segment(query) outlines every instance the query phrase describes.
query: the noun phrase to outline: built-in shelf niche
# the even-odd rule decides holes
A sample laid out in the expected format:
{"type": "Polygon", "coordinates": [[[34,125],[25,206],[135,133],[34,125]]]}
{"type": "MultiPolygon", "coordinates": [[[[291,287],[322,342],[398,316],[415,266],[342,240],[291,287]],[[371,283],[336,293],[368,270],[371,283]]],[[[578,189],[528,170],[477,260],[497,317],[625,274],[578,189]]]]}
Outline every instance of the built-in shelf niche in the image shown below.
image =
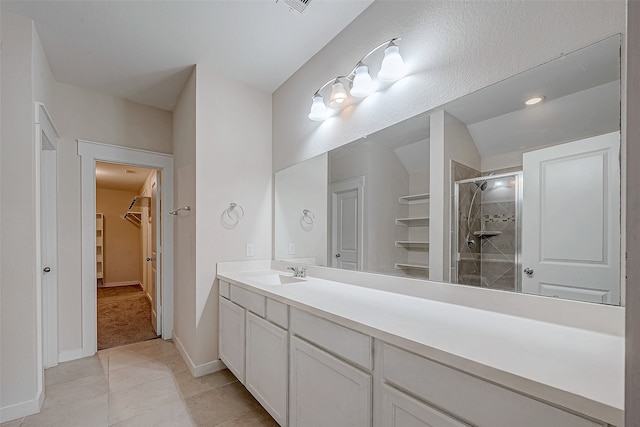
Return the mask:
{"type": "Polygon", "coordinates": [[[104,215],[101,213],[96,213],[96,279],[103,279],[104,273],[104,215]]]}

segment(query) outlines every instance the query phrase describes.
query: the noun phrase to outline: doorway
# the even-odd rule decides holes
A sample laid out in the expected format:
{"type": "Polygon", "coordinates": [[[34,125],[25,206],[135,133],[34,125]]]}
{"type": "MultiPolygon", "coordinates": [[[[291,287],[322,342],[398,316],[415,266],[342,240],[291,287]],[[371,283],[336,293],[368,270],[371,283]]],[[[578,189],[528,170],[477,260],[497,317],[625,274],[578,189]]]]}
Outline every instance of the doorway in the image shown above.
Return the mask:
{"type": "Polygon", "coordinates": [[[161,287],[156,286],[160,272],[156,261],[158,254],[159,211],[161,195],[157,188],[161,178],[160,172],[154,169],[96,161],[96,259],[97,313],[97,350],[153,339],[161,334],[158,307],[162,298],[161,287]]]}
{"type": "MultiPolygon", "coordinates": [[[[71,360],[92,355],[97,351],[97,318],[96,225],[96,162],[102,162],[129,165],[159,170],[162,182],[157,184],[158,190],[162,192],[162,197],[158,199],[159,207],[157,211],[159,219],[166,215],[173,205],[173,155],[147,151],[81,140],[78,140],[78,153],[81,158],[81,184],[82,204],[81,209],[82,255],[82,347],[79,351],[65,352],[60,355],[61,361],[71,360]]],[[[163,339],[170,339],[173,327],[173,221],[168,217],[157,222],[159,228],[157,250],[158,275],[161,279],[157,284],[162,296],[162,301],[158,300],[160,317],[159,332],[163,339]]]]}

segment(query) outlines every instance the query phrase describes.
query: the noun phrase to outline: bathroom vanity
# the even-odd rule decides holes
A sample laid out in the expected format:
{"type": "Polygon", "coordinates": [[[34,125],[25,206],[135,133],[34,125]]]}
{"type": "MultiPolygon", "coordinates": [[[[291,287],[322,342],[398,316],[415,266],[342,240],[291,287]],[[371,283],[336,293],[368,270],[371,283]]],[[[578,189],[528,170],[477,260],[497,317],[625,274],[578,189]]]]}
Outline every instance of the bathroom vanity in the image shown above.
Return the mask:
{"type": "Polygon", "coordinates": [[[283,262],[218,263],[219,294],[219,354],[224,363],[281,426],[485,426],[489,427],[590,426],[624,425],[624,309],[496,291],[488,301],[477,298],[477,289],[462,286],[311,267],[307,279],[294,279],[283,262]]]}

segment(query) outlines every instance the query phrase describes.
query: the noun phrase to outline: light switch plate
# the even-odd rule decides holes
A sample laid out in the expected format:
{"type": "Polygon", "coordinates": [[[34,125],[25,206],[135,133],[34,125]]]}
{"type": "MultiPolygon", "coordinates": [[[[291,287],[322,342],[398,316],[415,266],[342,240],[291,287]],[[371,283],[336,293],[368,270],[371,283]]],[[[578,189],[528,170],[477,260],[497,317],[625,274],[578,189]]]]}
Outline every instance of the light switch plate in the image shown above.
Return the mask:
{"type": "Polygon", "coordinates": [[[255,244],[253,243],[250,243],[246,244],[246,256],[249,257],[253,257],[255,254],[255,244]]]}
{"type": "Polygon", "coordinates": [[[295,253],[295,243],[291,242],[293,243],[289,243],[288,248],[288,254],[290,255],[294,255],[295,253]]]}

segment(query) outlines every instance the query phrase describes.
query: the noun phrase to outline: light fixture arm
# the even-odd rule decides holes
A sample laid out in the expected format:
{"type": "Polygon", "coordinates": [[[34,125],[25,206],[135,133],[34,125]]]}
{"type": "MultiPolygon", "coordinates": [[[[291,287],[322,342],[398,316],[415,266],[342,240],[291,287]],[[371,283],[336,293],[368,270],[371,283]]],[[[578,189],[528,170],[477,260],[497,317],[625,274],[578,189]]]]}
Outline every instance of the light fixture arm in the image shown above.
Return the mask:
{"type": "Polygon", "coordinates": [[[332,78],[325,83],[316,91],[313,93],[312,98],[316,96],[319,96],[320,92],[324,89],[330,84],[336,83],[337,82],[341,79],[349,79],[349,76],[340,76],[332,78]]]}
{"type": "Polygon", "coordinates": [[[364,65],[364,61],[370,56],[382,47],[386,47],[391,45],[395,45],[395,41],[401,40],[401,38],[393,38],[382,43],[372,49],[365,55],[360,59],[349,74],[344,77],[351,81],[353,75],[354,77],[356,69],[361,65],[364,65]]]}

